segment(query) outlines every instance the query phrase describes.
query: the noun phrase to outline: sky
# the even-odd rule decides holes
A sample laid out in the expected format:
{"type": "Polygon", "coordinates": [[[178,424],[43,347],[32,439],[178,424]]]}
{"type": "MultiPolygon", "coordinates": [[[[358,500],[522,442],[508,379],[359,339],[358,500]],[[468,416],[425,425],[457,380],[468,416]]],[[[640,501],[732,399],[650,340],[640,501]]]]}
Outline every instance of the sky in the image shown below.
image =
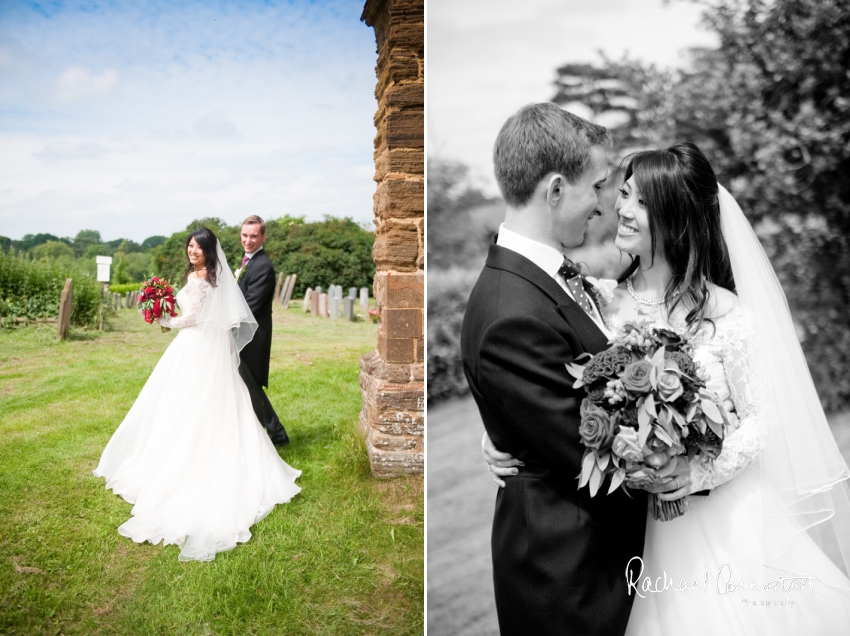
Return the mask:
{"type": "Polygon", "coordinates": [[[38,232],[73,237],[82,229],[99,230],[104,241],[125,238],[140,242],[152,235],[167,236],[204,217],[218,217],[232,226],[253,213],[270,220],[288,214],[318,221],[325,215],[350,217],[372,228],[373,162],[376,45],[374,30],[360,21],[364,0],[177,1],[153,0],[50,2],[0,1],[0,235],[15,239],[38,232]]]}
{"type": "Polygon", "coordinates": [[[531,102],[547,101],[554,96],[555,69],[567,63],[591,63],[601,61],[598,50],[617,60],[624,54],[664,67],[681,66],[685,49],[693,47],[715,47],[720,43],[714,34],[700,27],[701,7],[683,0],[549,0],[427,0],[427,156],[459,161],[469,166],[473,183],[491,195],[497,194],[491,163],[492,145],[503,122],[520,107],[531,102]]]}

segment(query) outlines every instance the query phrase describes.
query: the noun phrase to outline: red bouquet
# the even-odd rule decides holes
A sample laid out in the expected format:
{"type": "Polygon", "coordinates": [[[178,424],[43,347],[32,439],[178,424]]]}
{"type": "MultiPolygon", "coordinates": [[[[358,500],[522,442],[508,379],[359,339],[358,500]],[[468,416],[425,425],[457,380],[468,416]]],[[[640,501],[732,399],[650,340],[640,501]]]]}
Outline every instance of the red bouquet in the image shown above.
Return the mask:
{"type": "MultiPolygon", "coordinates": [[[[173,289],[166,279],[154,277],[149,281],[143,281],[142,290],[138,298],[140,310],[146,322],[150,324],[164,315],[175,317],[178,315],[175,310],[176,306],[173,289]]],[[[162,327],[162,333],[170,331],[170,328],[162,327]]]]}
{"type": "MultiPolygon", "coordinates": [[[[589,486],[591,497],[595,495],[606,476],[610,476],[609,494],[622,484],[636,487],[649,486],[670,474],[675,468],[677,455],[701,456],[711,460],[719,455],[726,432],[735,415],[726,409],[715,394],[707,390],[703,371],[693,358],[692,347],[686,338],[666,329],[649,328],[642,324],[626,324],[624,333],[610,341],[611,347],[582,364],[569,364],[566,369],[577,379],[573,388],[584,387],[588,395],[581,404],[580,438],[585,448],[579,487],[589,486]]],[[[668,520],[684,514],[687,505],[684,498],[669,503],[650,495],[651,511],[655,519],[668,520]]]]}

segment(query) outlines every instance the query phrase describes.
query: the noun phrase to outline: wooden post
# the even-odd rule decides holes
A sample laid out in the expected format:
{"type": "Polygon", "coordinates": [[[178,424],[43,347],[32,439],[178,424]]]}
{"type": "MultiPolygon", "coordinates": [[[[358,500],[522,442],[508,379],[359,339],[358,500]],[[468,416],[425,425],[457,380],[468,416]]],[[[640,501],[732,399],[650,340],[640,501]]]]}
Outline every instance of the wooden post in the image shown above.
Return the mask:
{"type": "Polygon", "coordinates": [[[287,309],[291,299],[294,289],[297,278],[297,274],[292,274],[289,282],[289,286],[286,292],[285,297],[283,301],[283,308],[287,309]]]}
{"type": "Polygon", "coordinates": [[[65,339],[67,336],[71,319],[73,304],[73,280],[67,277],[63,290],[61,294],[56,337],[58,339],[65,339]]]}
{"type": "MultiPolygon", "coordinates": [[[[275,301],[280,304],[283,304],[285,295],[289,285],[291,276],[287,276],[279,290],[276,291],[275,301]]],[[[283,273],[280,275],[283,276],[283,273]]]]}
{"type": "Polygon", "coordinates": [[[284,274],[281,272],[278,277],[275,289],[274,295],[274,299],[279,301],[280,298],[281,288],[283,281],[284,274]]]}
{"type": "Polygon", "coordinates": [[[101,300],[99,306],[99,323],[98,330],[103,332],[103,320],[104,300],[105,296],[108,292],[109,286],[107,282],[103,287],[101,291],[101,300]]]}

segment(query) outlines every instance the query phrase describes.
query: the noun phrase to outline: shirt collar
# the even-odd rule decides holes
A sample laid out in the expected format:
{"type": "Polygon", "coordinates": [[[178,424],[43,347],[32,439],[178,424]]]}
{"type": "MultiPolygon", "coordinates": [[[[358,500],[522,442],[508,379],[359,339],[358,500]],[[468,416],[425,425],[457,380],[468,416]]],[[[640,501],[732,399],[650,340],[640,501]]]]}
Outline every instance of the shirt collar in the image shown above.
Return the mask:
{"type": "Polygon", "coordinates": [[[260,251],[264,249],[263,248],[262,246],[255,251],[250,253],[246,252],[245,251],[245,256],[249,258],[250,259],[260,251]]]}
{"type": "Polygon", "coordinates": [[[543,270],[549,276],[555,278],[564,261],[564,255],[556,249],[507,229],[502,223],[499,227],[497,245],[511,250],[526,258],[543,270]]]}

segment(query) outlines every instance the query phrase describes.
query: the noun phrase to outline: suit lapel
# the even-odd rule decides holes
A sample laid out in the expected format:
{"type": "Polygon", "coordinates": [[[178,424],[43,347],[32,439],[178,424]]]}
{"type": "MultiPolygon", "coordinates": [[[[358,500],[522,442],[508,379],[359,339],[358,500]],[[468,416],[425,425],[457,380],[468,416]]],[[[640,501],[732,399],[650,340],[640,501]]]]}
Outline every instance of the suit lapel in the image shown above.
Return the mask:
{"type": "Polygon", "coordinates": [[[608,338],[599,328],[593,320],[561,287],[552,277],[526,258],[506,248],[496,245],[495,237],[491,243],[486,265],[490,267],[511,272],[525,279],[540,289],[550,297],[561,315],[572,328],[586,350],[595,353],[607,347],[608,338]]]}

